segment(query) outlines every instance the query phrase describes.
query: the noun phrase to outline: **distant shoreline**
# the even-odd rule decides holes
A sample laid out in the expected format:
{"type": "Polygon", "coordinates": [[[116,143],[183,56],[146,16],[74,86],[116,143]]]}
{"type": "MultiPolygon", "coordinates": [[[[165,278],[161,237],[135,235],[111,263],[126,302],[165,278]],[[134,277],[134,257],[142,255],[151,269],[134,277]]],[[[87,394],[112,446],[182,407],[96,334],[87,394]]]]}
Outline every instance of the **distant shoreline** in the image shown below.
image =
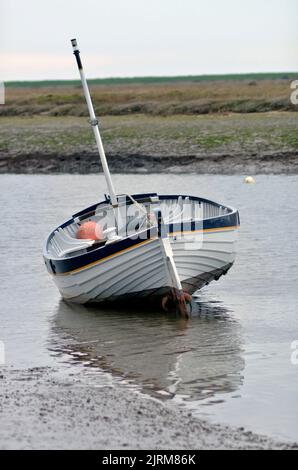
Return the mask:
{"type": "MultiPolygon", "coordinates": [[[[233,113],[258,113],[274,111],[297,111],[298,107],[291,103],[290,97],[292,92],[291,85],[292,81],[297,79],[298,73],[286,73],[248,74],[162,77],[142,77],[95,79],[88,80],[93,103],[97,116],[133,116],[141,114],[152,116],[166,116],[187,115],[191,116],[233,113]]],[[[7,116],[66,116],[89,117],[81,84],[79,80],[43,80],[45,81],[6,82],[5,104],[0,106],[0,118],[7,116]]]]}
{"type": "MultiPolygon", "coordinates": [[[[285,72],[240,73],[226,74],[212,74],[190,75],[164,76],[142,76],[120,77],[114,77],[94,78],[88,79],[88,83],[92,85],[141,84],[191,82],[222,81],[231,80],[237,81],[242,80],[293,80],[298,78],[298,72],[289,72],[285,71],[285,72]]],[[[80,79],[46,79],[44,80],[9,80],[5,81],[5,87],[41,87],[66,85],[80,85],[80,79]]]]}

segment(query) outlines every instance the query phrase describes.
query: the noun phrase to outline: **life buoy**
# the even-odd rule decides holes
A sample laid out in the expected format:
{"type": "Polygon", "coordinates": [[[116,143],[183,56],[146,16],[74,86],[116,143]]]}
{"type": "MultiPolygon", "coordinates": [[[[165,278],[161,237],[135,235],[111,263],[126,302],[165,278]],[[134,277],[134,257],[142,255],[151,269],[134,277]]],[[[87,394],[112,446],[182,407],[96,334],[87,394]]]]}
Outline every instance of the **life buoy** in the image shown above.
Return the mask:
{"type": "Polygon", "coordinates": [[[103,240],[105,239],[101,225],[97,223],[94,221],[83,222],[82,224],[79,228],[75,236],[79,239],[103,240]]]}

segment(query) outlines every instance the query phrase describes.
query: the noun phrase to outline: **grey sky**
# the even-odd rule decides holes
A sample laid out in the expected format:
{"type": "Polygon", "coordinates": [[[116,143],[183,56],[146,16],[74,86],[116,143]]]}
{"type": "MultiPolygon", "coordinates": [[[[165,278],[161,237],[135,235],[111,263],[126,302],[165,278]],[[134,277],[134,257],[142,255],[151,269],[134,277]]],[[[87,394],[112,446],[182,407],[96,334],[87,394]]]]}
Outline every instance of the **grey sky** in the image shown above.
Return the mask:
{"type": "Polygon", "coordinates": [[[70,38],[77,37],[88,77],[159,75],[173,75],[275,71],[296,71],[298,58],[298,0],[110,0],[47,0],[0,0],[0,80],[44,79],[49,78],[78,78],[71,51],[70,38]]]}

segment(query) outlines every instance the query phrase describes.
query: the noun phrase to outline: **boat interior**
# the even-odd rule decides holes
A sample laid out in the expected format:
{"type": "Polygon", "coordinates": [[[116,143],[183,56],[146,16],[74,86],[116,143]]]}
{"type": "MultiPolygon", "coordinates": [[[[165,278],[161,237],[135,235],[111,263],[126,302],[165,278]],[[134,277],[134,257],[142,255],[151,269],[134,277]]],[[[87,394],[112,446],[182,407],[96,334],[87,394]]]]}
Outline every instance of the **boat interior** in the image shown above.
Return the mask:
{"type": "Polygon", "coordinates": [[[53,231],[47,241],[46,250],[50,257],[59,258],[79,255],[83,253],[140,233],[157,225],[156,210],[160,211],[163,225],[176,224],[184,224],[219,217],[232,213],[233,209],[205,199],[191,196],[175,196],[159,195],[155,194],[123,195],[117,196],[119,206],[115,212],[108,197],[102,202],[88,208],[76,214],[69,220],[53,231]],[[102,236],[97,239],[78,239],[77,235],[79,228],[85,223],[90,221],[100,225],[102,236]]]}

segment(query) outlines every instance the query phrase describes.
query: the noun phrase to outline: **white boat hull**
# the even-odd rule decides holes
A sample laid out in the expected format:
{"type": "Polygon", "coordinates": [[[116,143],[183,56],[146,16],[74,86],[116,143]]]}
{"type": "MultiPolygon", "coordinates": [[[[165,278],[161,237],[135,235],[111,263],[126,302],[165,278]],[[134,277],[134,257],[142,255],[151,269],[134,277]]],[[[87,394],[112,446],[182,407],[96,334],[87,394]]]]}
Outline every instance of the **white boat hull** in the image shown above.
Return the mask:
{"type": "MultiPolygon", "coordinates": [[[[91,265],[69,273],[54,276],[54,280],[62,296],[66,300],[82,304],[86,303],[134,299],[148,297],[154,298],[162,296],[171,289],[171,283],[161,251],[159,237],[151,240],[146,240],[137,246],[91,265]]],[[[202,235],[201,246],[197,249],[192,247],[191,242],[194,234],[185,235],[181,238],[170,237],[174,259],[183,288],[191,294],[212,280],[218,278],[231,267],[235,259],[237,232],[237,228],[221,231],[210,231],[202,235]]]]}

